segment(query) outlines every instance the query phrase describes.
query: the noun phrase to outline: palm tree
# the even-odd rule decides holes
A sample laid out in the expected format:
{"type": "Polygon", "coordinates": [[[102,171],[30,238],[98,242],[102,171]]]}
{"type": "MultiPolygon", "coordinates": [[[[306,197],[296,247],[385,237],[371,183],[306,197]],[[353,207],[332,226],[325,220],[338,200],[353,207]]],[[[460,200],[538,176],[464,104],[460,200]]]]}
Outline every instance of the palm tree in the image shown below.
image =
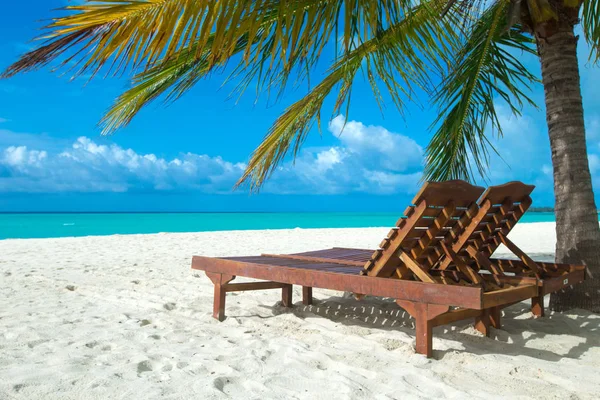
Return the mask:
{"type": "MultiPolygon", "coordinates": [[[[296,155],[312,126],[319,120],[325,98],[337,95],[333,113],[348,112],[353,82],[359,76],[366,77],[379,104],[391,101],[401,112],[407,102],[426,93],[439,108],[439,116],[432,126],[433,137],[426,150],[425,179],[440,180],[459,178],[473,180],[487,171],[490,151],[490,135],[502,136],[502,127],[496,112],[497,103],[505,103],[518,115],[524,103],[531,103],[526,90],[540,80],[521,63],[521,54],[536,54],[540,60],[553,162],[558,244],[556,248],[556,262],[587,263],[590,271],[600,274],[600,233],[588,165],[574,26],[581,25],[586,40],[592,48],[591,61],[596,64],[600,56],[600,0],[417,0],[99,0],[69,7],[48,26],[43,45],[26,54],[3,74],[7,77],[61,60],[59,67],[68,68],[74,76],[132,72],[132,87],[119,97],[101,121],[105,134],[128,124],[141,108],[159,97],[172,102],[212,73],[228,71],[226,78],[235,81],[240,94],[251,85],[261,92],[282,93],[293,77],[296,82],[310,81],[318,62],[331,61],[326,75],[277,119],[249,161],[247,169],[239,181],[256,191],[288,153],[296,155]]],[[[590,280],[576,290],[552,296],[551,307],[556,310],[579,307],[600,312],[599,280],[590,280]]]]}

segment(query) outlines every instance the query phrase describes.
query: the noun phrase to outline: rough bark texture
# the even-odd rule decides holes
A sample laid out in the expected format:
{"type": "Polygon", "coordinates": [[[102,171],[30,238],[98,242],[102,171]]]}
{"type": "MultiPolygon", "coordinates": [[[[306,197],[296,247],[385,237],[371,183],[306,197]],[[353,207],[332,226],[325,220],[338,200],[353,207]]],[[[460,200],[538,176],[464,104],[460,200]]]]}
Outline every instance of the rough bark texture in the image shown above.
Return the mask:
{"type": "Polygon", "coordinates": [[[552,32],[544,31],[544,38],[537,32],[538,48],[542,69],[543,84],[545,89],[546,111],[553,161],[557,240],[556,251],[556,261],[560,263],[586,264],[596,279],[591,279],[589,275],[586,282],[573,288],[551,295],[550,308],[556,312],[578,307],[600,313],[600,232],[588,162],[578,62],[576,51],[578,38],[574,34],[575,20],[565,18],[552,28],[552,32]]]}

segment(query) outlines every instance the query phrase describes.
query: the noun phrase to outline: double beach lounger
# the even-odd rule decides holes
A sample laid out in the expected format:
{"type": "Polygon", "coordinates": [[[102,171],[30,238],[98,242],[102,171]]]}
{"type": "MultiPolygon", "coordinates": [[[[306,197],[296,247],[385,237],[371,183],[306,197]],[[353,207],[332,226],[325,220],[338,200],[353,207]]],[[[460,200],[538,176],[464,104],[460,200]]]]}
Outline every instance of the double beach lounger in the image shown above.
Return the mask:
{"type": "Polygon", "coordinates": [[[264,254],[260,256],[214,258],[193,256],[192,269],[204,270],[214,284],[214,302],[213,317],[223,321],[226,292],[282,288],[282,305],[292,306],[292,285],[302,285],[303,304],[312,304],[312,288],[322,288],[355,293],[359,298],[366,295],[392,298],[416,320],[416,351],[429,357],[432,353],[432,327],[474,317],[476,329],[488,337],[490,326],[500,328],[501,309],[527,299],[532,299],[532,312],[538,316],[544,316],[543,296],[584,280],[585,266],[535,262],[506,236],[531,205],[530,193],[535,188],[517,181],[486,189],[461,181],[449,181],[440,183],[428,182],[422,188],[397,224],[375,250],[336,248],[285,255],[264,254]],[[518,258],[514,260],[490,258],[501,243],[518,258]],[[237,276],[266,280],[260,282],[230,283],[237,276]]]}

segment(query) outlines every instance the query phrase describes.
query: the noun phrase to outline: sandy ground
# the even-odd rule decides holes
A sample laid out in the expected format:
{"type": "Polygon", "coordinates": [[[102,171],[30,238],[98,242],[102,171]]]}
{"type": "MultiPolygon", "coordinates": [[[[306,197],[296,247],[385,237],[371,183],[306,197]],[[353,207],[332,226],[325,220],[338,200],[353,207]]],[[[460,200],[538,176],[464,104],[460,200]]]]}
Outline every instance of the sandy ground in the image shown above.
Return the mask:
{"type": "MultiPolygon", "coordinates": [[[[211,318],[213,290],[208,277],[190,271],[191,255],[217,256],[300,251],[335,246],[374,247],[387,232],[388,228],[218,232],[0,241],[0,399],[133,399],[309,398],[313,399],[512,398],[597,399],[600,393],[600,316],[579,310],[535,320],[524,303],[506,309],[503,330],[492,330],[491,339],[482,336],[466,321],[434,329],[434,360],[414,353],[414,322],[389,299],[368,298],[360,302],[333,291],[315,290],[315,305],[302,306],[299,287],[294,289],[294,309],[280,307],[280,290],[228,294],[227,319],[222,324],[211,318]]],[[[537,258],[548,259],[554,250],[554,227],[552,223],[519,224],[510,237],[537,258]]]]}

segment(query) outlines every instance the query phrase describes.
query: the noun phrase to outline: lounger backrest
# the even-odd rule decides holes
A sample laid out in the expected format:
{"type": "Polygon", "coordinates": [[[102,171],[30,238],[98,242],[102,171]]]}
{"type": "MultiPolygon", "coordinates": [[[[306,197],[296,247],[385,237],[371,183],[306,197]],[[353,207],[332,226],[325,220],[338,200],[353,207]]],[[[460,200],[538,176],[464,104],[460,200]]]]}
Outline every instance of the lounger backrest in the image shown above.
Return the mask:
{"type": "Polygon", "coordinates": [[[485,216],[478,225],[478,230],[473,233],[467,243],[472,244],[486,257],[490,257],[500,245],[499,234],[507,235],[530,207],[532,203],[530,195],[536,186],[531,185],[527,185],[521,182],[515,181],[502,185],[489,187],[478,202],[480,209],[488,210],[485,216]]]}
{"type": "MultiPolygon", "coordinates": [[[[484,258],[489,258],[501,243],[500,234],[507,235],[525,213],[532,203],[530,195],[535,187],[518,181],[514,181],[501,185],[489,187],[483,194],[477,203],[479,210],[468,223],[467,227],[453,244],[452,249],[461,256],[469,258],[469,250],[476,249],[484,258]]],[[[441,262],[441,269],[445,268],[451,261],[446,259],[441,262]]]]}
{"type": "MultiPolygon", "coordinates": [[[[408,270],[415,271],[416,264],[425,272],[437,263],[444,253],[441,247],[442,242],[449,245],[456,240],[466,226],[465,221],[471,218],[478,208],[476,202],[483,192],[484,188],[472,185],[464,181],[455,180],[444,182],[426,182],[413,200],[413,204],[406,209],[403,217],[398,220],[396,227],[392,229],[366,264],[361,274],[365,275],[383,277],[389,277],[401,270],[408,270]],[[407,262],[411,262],[407,269],[407,262]]],[[[406,275],[409,278],[415,276],[413,272],[406,275]]]]}

